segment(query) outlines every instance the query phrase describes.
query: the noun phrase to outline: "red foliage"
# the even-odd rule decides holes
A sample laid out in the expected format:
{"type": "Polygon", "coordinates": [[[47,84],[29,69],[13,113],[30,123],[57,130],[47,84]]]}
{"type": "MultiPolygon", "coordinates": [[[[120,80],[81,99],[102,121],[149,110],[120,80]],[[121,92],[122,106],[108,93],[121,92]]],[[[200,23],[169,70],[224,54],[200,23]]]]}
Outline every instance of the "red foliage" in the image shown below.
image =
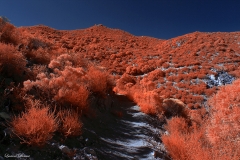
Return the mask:
{"type": "Polygon", "coordinates": [[[117,81],[117,88],[119,88],[121,90],[129,89],[125,87],[127,87],[130,85],[128,84],[135,85],[136,83],[136,78],[132,76],[127,74],[123,74],[121,78],[117,81]]]}
{"type": "Polygon", "coordinates": [[[37,48],[39,49],[35,50],[28,51],[26,55],[25,55],[32,63],[37,64],[41,64],[48,65],[50,61],[50,56],[47,50],[42,48],[37,48]]]}
{"type": "Polygon", "coordinates": [[[240,144],[240,139],[239,135],[240,131],[239,127],[240,125],[240,111],[239,106],[240,100],[239,96],[240,84],[240,80],[237,80],[231,85],[226,86],[221,88],[208,102],[211,107],[210,113],[204,121],[203,117],[205,114],[203,110],[199,110],[200,112],[191,111],[190,114],[191,123],[186,123],[186,119],[177,117],[169,120],[165,128],[166,128],[169,134],[162,136],[163,142],[172,158],[175,159],[225,159],[238,160],[240,156],[240,150],[239,152],[240,144]]]}
{"type": "Polygon", "coordinates": [[[79,120],[79,117],[77,113],[71,110],[62,110],[57,114],[60,122],[59,131],[63,133],[65,137],[77,136],[81,135],[82,131],[82,124],[79,120]]]}
{"type": "Polygon", "coordinates": [[[8,77],[15,77],[15,79],[19,79],[18,78],[23,76],[23,72],[26,70],[25,67],[27,63],[24,57],[21,52],[16,51],[14,46],[6,44],[0,43],[0,65],[2,74],[3,74],[8,77]]]}
{"type": "Polygon", "coordinates": [[[33,100],[29,100],[28,106],[27,107],[27,111],[22,113],[19,117],[15,117],[11,123],[14,129],[14,134],[18,136],[22,141],[22,143],[26,143],[30,145],[42,146],[43,145],[49,140],[52,138],[53,134],[57,129],[58,125],[57,126],[57,121],[54,115],[54,113],[49,112],[49,108],[50,107],[41,105],[39,101],[33,100]]]}
{"type": "Polygon", "coordinates": [[[1,16],[0,18],[0,42],[6,43],[9,44],[17,45],[20,41],[20,36],[19,34],[21,33],[17,32],[17,31],[14,25],[10,24],[10,23],[5,21],[1,16]]]}
{"type": "Polygon", "coordinates": [[[88,102],[89,92],[85,86],[81,85],[79,86],[76,87],[78,88],[66,88],[62,87],[62,88],[58,90],[58,94],[54,97],[55,100],[64,105],[71,106],[71,105],[76,109],[78,113],[81,113],[82,111],[86,111],[88,106],[88,102]]]}
{"type": "Polygon", "coordinates": [[[97,68],[93,66],[92,66],[88,68],[88,72],[86,76],[89,78],[89,84],[90,90],[94,93],[98,94],[100,96],[105,97],[109,86],[110,85],[109,82],[109,77],[108,75],[105,71],[101,71],[100,68],[97,68]]]}
{"type": "Polygon", "coordinates": [[[39,96],[49,96],[45,99],[53,100],[64,106],[71,106],[80,113],[87,110],[89,104],[88,99],[91,93],[95,93],[99,96],[103,97],[107,94],[108,89],[112,87],[112,81],[109,75],[103,69],[103,67],[94,67],[90,65],[88,67],[81,59],[79,64],[73,59],[72,55],[67,54],[63,54],[52,60],[48,66],[53,70],[53,73],[47,74],[49,73],[38,73],[36,81],[28,81],[30,80],[24,82],[24,86],[25,90],[30,91],[33,87],[36,87],[42,91],[42,94],[39,96]],[[81,63],[84,67],[79,67],[81,63]]]}
{"type": "MultiPolygon", "coordinates": [[[[232,85],[229,85],[221,88],[209,101],[210,106],[212,107],[211,110],[211,116],[210,121],[206,129],[207,133],[207,137],[208,137],[210,142],[214,144],[218,144],[219,143],[223,145],[226,141],[232,142],[236,142],[236,147],[240,147],[240,137],[239,132],[240,134],[240,127],[239,129],[240,123],[240,110],[239,106],[240,100],[239,94],[238,94],[240,90],[240,80],[236,80],[232,85]]],[[[234,147],[235,143],[234,145],[231,147],[234,147]]]]}
{"type": "MultiPolygon", "coordinates": [[[[36,81],[29,81],[29,80],[24,82],[24,86],[25,90],[30,91],[34,85],[35,86],[38,87],[43,93],[43,95],[47,96],[51,96],[50,97],[46,97],[59,102],[61,104],[75,107],[75,109],[79,112],[86,109],[88,106],[88,102],[89,92],[87,89],[87,85],[86,87],[87,80],[85,76],[86,75],[85,71],[81,68],[74,68],[70,66],[66,66],[62,71],[56,68],[54,70],[54,74],[46,75],[48,74],[42,73],[38,74],[37,79],[36,81]]],[[[50,67],[53,67],[58,66],[59,63],[52,61],[50,67]]],[[[61,64],[58,68],[62,68],[61,64]]]]}
{"type": "Polygon", "coordinates": [[[134,100],[140,107],[141,111],[145,113],[154,115],[159,114],[163,112],[162,103],[163,98],[159,96],[156,92],[150,91],[146,92],[142,92],[144,93],[139,92],[135,92],[134,96],[134,100]]]}

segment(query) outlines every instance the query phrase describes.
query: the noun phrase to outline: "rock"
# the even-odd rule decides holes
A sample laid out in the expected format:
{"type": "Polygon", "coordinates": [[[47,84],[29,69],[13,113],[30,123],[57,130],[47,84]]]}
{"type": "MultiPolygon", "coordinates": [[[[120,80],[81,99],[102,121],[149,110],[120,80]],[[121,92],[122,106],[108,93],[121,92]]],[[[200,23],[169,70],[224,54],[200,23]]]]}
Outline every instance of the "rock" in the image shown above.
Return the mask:
{"type": "Polygon", "coordinates": [[[180,100],[178,99],[171,98],[167,99],[164,99],[163,102],[163,108],[165,112],[164,113],[167,118],[169,118],[175,116],[181,116],[187,118],[188,112],[188,111],[185,104],[180,100]]]}
{"type": "Polygon", "coordinates": [[[162,158],[162,153],[155,151],[154,152],[154,158],[162,158]]]}
{"type": "Polygon", "coordinates": [[[96,152],[92,149],[85,147],[84,149],[85,153],[90,154],[94,156],[96,156],[96,152]]]}
{"type": "Polygon", "coordinates": [[[4,131],[6,135],[11,136],[13,133],[13,129],[11,128],[7,128],[2,131],[4,131]]]}
{"type": "Polygon", "coordinates": [[[64,153],[69,155],[69,153],[70,155],[72,151],[66,146],[62,145],[58,147],[60,148],[59,149],[64,153]]]}
{"type": "Polygon", "coordinates": [[[7,120],[11,119],[10,115],[5,112],[0,112],[0,117],[6,120],[9,119],[7,120]]]}
{"type": "Polygon", "coordinates": [[[170,158],[168,156],[163,153],[156,151],[154,151],[154,158],[156,159],[161,158],[159,159],[170,160],[170,158]]]}
{"type": "Polygon", "coordinates": [[[215,86],[220,86],[228,84],[231,84],[235,79],[235,78],[227,73],[228,72],[222,71],[215,71],[217,72],[216,76],[212,75],[210,75],[204,80],[207,85],[208,88],[211,88],[215,86]]]}
{"type": "Polygon", "coordinates": [[[86,147],[82,149],[76,149],[75,156],[74,154],[73,160],[98,160],[97,155],[96,157],[96,153],[93,149],[86,147]]]}

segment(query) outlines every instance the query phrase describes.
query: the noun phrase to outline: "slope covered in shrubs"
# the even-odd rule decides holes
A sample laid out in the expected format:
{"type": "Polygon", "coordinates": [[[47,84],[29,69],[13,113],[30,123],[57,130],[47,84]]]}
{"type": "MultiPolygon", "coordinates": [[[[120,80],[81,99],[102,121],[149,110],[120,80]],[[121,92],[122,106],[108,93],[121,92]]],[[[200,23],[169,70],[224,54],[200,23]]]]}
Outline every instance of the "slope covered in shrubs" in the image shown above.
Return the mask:
{"type": "Polygon", "coordinates": [[[97,100],[97,107],[101,107],[101,100],[113,91],[117,94],[123,94],[140,106],[142,112],[156,116],[163,122],[167,122],[166,129],[168,134],[161,136],[167,150],[173,159],[197,159],[201,157],[208,159],[235,159],[239,156],[239,152],[234,152],[239,146],[239,110],[237,92],[239,82],[234,80],[239,79],[240,47],[240,32],[225,33],[221,32],[209,33],[195,32],[167,40],[162,40],[144,36],[134,36],[129,33],[116,29],[111,29],[99,24],[86,29],[69,31],[56,30],[43,25],[28,27],[16,27],[0,17],[0,76],[1,112],[14,113],[15,117],[11,124],[14,129],[14,134],[26,143],[44,145],[51,137],[54,132],[59,132],[66,137],[76,136],[80,135],[82,126],[81,117],[85,115],[91,115],[91,100],[97,100]],[[49,116],[52,128],[34,128],[36,123],[41,123],[45,116],[49,116]],[[27,119],[35,116],[36,112],[41,113],[42,118],[32,122],[27,119]],[[25,130],[31,128],[32,132],[26,135],[22,134],[25,130]],[[221,86],[230,84],[234,82],[234,84],[220,89],[221,86]],[[26,123],[29,128],[24,128],[21,123],[26,123]],[[44,133],[42,139],[39,139],[39,133],[44,133]],[[223,156],[219,157],[220,151],[223,156]]]}
{"type": "Polygon", "coordinates": [[[211,107],[208,116],[202,113],[197,111],[191,111],[188,118],[179,117],[175,117],[169,120],[168,121],[166,127],[168,133],[162,136],[163,143],[164,143],[170,155],[174,159],[178,159],[182,160],[189,159],[199,159],[210,160],[214,159],[223,160],[238,160],[240,156],[240,134],[240,122],[239,93],[239,86],[240,80],[236,80],[233,84],[226,86],[222,87],[208,102],[211,107]]]}
{"type": "MultiPolygon", "coordinates": [[[[8,124],[12,129],[12,135],[19,138],[21,142],[34,146],[43,146],[51,139],[55,133],[59,133],[66,138],[81,135],[82,125],[81,118],[82,116],[91,114],[90,103],[92,98],[104,97],[111,92],[112,87],[114,84],[113,78],[100,66],[84,58],[83,54],[67,51],[63,51],[58,52],[51,48],[53,46],[49,41],[45,41],[42,37],[33,36],[29,33],[25,32],[0,18],[0,29],[1,35],[0,44],[1,86],[0,95],[1,93],[1,118],[6,118],[2,115],[14,115],[12,119],[8,124]],[[18,36],[12,35],[16,32],[18,36]]],[[[100,107],[100,105],[95,107],[100,107]]]]}

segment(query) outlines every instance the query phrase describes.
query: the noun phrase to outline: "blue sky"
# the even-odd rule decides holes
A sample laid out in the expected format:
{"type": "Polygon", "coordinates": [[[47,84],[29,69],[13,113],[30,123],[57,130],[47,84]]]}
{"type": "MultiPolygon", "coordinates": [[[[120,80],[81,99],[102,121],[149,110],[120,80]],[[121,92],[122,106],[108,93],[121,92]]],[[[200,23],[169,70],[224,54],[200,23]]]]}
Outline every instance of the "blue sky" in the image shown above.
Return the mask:
{"type": "Polygon", "coordinates": [[[0,0],[0,15],[6,17],[16,26],[29,26],[41,24],[49,26],[56,29],[67,30],[88,28],[96,24],[102,24],[110,28],[116,28],[124,30],[134,35],[141,36],[149,36],[161,39],[168,39],[192,32],[196,31],[209,32],[225,32],[240,31],[240,0],[0,0]]]}

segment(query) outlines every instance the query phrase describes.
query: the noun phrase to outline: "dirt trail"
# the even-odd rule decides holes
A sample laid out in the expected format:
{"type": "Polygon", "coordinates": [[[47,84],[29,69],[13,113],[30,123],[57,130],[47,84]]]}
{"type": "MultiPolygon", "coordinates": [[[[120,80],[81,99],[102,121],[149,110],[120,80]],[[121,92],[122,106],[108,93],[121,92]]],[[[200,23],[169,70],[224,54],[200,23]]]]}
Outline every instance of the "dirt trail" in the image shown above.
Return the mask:
{"type": "Polygon", "coordinates": [[[98,159],[112,159],[116,160],[129,159],[142,159],[146,160],[157,159],[167,159],[161,151],[165,149],[160,142],[159,135],[162,126],[157,120],[139,111],[139,107],[134,103],[125,97],[120,95],[116,95],[112,97],[113,101],[111,112],[115,111],[122,112],[122,116],[119,117],[113,114],[109,114],[109,111],[102,111],[97,114],[97,118],[91,121],[87,120],[84,123],[84,137],[87,142],[88,140],[88,146],[95,150],[97,154],[98,159]],[[158,153],[159,158],[155,158],[158,153]]]}

